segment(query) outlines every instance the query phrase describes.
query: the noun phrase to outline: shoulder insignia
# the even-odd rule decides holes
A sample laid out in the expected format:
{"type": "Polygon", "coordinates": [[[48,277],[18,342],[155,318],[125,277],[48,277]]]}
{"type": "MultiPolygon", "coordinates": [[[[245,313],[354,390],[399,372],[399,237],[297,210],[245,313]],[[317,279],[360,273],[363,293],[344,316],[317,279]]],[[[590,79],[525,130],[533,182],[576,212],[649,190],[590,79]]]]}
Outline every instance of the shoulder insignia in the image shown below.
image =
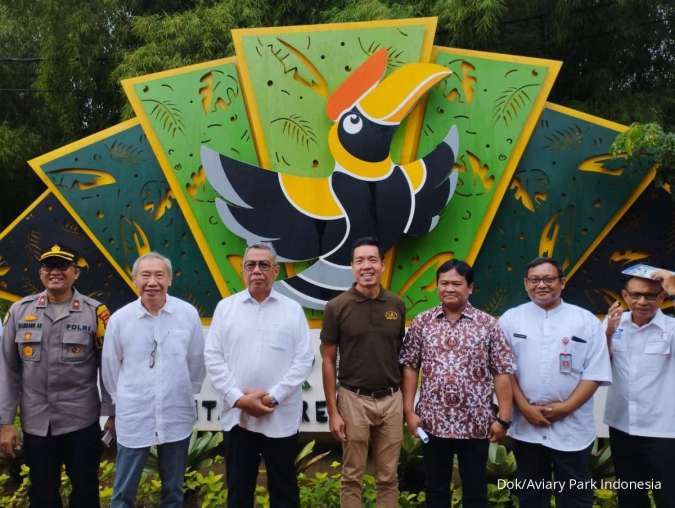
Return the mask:
{"type": "Polygon", "coordinates": [[[104,304],[100,304],[96,309],[97,323],[95,337],[96,342],[96,346],[98,349],[102,349],[106,326],[110,316],[110,312],[104,304]]]}
{"type": "Polygon", "coordinates": [[[9,319],[11,313],[11,309],[7,311],[3,319],[3,325],[6,325],[9,319]]]}

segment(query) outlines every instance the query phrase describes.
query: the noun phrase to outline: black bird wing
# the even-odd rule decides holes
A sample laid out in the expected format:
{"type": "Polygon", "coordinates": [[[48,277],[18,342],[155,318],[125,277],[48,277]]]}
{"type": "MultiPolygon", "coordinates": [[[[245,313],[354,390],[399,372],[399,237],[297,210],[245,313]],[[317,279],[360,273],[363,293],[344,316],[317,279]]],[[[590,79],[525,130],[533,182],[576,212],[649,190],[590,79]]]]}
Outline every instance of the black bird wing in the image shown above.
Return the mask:
{"type": "Polygon", "coordinates": [[[402,166],[411,184],[414,194],[414,208],[411,223],[404,233],[414,236],[421,235],[433,230],[439,220],[439,215],[445,207],[453,194],[457,183],[458,173],[453,167],[457,151],[457,136],[454,126],[445,140],[441,143],[430,153],[422,158],[402,166]]]}
{"type": "Polygon", "coordinates": [[[271,243],[282,261],[302,261],[316,258],[336,247],[345,236],[347,227],[345,215],[330,186],[330,179],[302,177],[266,170],[228,157],[206,147],[201,148],[201,160],[208,180],[221,197],[216,199],[216,207],[225,226],[250,244],[263,241],[271,243]]]}

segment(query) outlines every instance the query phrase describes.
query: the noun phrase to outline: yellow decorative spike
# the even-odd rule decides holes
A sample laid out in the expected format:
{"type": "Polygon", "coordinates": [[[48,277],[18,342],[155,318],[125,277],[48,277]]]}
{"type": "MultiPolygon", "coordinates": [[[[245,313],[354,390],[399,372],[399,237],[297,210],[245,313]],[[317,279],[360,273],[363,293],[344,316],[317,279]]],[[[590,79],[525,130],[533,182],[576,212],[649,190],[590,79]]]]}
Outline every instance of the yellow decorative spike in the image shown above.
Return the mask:
{"type": "Polygon", "coordinates": [[[544,257],[552,257],[560,228],[560,226],[557,222],[561,212],[557,212],[549,219],[541,233],[539,245],[539,256],[544,257]]]}
{"type": "Polygon", "coordinates": [[[72,184],[78,188],[78,189],[83,191],[102,186],[115,184],[116,180],[113,175],[105,171],[99,170],[79,168],[69,168],[52,171],[50,174],[80,174],[93,176],[94,178],[85,182],[81,182],[77,180],[72,184]]]}
{"type": "Polygon", "coordinates": [[[511,190],[516,191],[514,196],[517,201],[520,201],[523,206],[531,212],[534,212],[534,204],[529,194],[522,183],[519,179],[514,177],[509,188],[511,190]]]}

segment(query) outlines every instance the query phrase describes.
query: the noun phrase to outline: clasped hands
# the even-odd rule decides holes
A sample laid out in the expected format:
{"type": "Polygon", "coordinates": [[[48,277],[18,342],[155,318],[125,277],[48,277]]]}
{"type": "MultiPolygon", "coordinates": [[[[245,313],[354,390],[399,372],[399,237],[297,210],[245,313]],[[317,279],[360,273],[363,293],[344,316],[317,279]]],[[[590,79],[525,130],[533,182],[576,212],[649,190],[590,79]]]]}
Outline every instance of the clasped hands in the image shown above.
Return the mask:
{"type": "Polygon", "coordinates": [[[540,427],[548,427],[553,423],[561,420],[570,414],[568,407],[565,402],[549,402],[551,403],[539,404],[527,404],[525,407],[519,408],[521,412],[528,422],[532,425],[540,427]]]}
{"type": "Polygon", "coordinates": [[[256,389],[247,389],[243,391],[244,395],[237,400],[234,406],[240,409],[251,416],[256,417],[261,417],[272,413],[276,408],[272,397],[267,391],[256,389]]]}

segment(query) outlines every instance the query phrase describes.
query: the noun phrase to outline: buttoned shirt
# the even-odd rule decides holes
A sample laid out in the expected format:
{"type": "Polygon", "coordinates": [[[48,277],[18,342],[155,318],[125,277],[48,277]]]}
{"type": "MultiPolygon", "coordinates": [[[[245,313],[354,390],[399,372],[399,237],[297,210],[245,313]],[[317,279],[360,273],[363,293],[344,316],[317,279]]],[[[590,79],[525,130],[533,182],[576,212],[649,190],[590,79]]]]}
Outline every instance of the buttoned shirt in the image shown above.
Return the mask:
{"type": "Polygon", "coordinates": [[[236,425],[272,438],[287,437],[298,432],[302,414],[302,384],[310,373],[314,357],[310,343],[308,326],[302,309],[298,303],[273,290],[264,301],[258,302],[245,290],[220,301],[216,308],[206,342],[205,361],[212,385],[223,398],[223,410],[220,421],[223,429],[227,431],[236,425]],[[253,417],[233,406],[248,390],[262,390],[274,397],[279,403],[272,413],[259,417],[253,417]]]}
{"type": "Polygon", "coordinates": [[[139,299],[128,304],[111,315],[106,333],[103,354],[103,379],[116,405],[116,436],[119,443],[127,448],[140,448],[182,440],[190,435],[196,419],[194,393],[199,393],[205,374],[203,355],[204,341],[198,312],[192,305],[168,294],[166,303],[156,316],[152,314],[144,307],[139,299]]]}
{"type": "MultiPolygon", "coordinates": [[[[569,398],[580,382],[584,380],[595,381],[602,385],[611,383],[611,370],[605,336],[601,323],[593,314],[577,306],[562,302],[553,309],[545,310],[531,301],[509,310],[498,320],[510,343],[516,363],[516,377],[522,392],[531,404],[541,405],[553,402],[562,402],[569,398]],[[563,361],[570,362],[569,366],[560,366],[563,361]]],[[[588,447],[596,437],[593,413],[593,402],[592,397],[571,414],[547,427],[532,426],[515,407],[509,435],[518,440],[540,444],[559,451],[576,451],[588,447]]]]}
{"type": "Polygon", "coordinates": [[[639,326],[632,321],[631,312],[624,312],[611,341],[611,357],[613,377],[613,384],[608,390],[605,412],[605,421],[608,425],[631,435],[668,438],[675,438],[675,318],[664,315],[659,309],[653,319],[643,326],[639,326]]]}
{"type": "Polygon", "coordinates": [[[492,410],[493,380],[496,375],[513,373],[513,359],[507,340],[493,317],[467,303],[459,318],[452,323],[447,319],[441,304],[417,316],[413,321],[406,335],[400,355],[400,364],[422,370],[422,381],[420,398],[416,410],[422,421],[422,427],[435,436],[444,438],[479,439],[487,438],[490,426],[494,419],[492,410]]]}
{"type": "Polygon", "coordinates": [[[12,305],[8,313],[2,337],[2,350],[0,354],[0,424],[13,424],[17,406],[20,401],[22,426],[25,432],[40,436],[64,434],[85,428],[99,420],[99,416],[115,414],[108,394],[103,388],[100,395],[97,384],[105,324],[109,314],[103,304],[74,290],[72,297],[59,312],[48,300],[47,291],[26,297],[12,305]]]}

